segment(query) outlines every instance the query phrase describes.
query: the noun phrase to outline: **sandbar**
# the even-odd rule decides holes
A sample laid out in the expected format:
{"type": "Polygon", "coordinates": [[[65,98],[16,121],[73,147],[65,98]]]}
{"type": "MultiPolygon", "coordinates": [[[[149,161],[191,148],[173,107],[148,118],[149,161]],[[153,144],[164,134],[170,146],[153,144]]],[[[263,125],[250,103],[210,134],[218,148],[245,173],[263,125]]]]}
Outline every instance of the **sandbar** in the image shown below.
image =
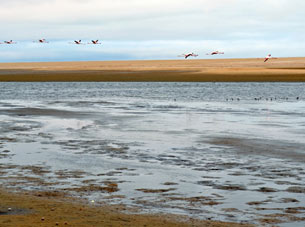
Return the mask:
{"type": "Polygon", "coordinates": [[[17,81],[26,82],[33,82],[56,81],[60,82],[77,81],[90,82],[90,81],[113,82],[305,82],[305,58],[283,58],[271,59],[265,63],[262,58],[249,58],[247,59],[206,59],[154,60],[122,61],[104,61],[60,62],[45,62],[23,63],[0,63],[0,81],[5,82],[12,82],[17,81]]]}

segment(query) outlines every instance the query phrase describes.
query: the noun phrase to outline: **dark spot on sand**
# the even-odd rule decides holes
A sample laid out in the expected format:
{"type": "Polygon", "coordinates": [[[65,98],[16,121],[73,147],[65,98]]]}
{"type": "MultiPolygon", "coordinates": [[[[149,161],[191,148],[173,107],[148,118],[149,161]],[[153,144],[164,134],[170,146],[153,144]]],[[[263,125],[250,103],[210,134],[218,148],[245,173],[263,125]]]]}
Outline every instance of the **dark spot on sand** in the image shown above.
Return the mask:
{"type": "Polygon", "coordinates": [[[166,182],[164,183],[162,184],[164,185],[168,185],[166,186],[171,185],[178,185],[178,183],[172,182],[166,182]]]}
{"type": "Polygon", "coordinates": [[[222,210],[226,212],[241,212],[241,211],[235,208],[223,208],[222,210]]]}
{"type": "Polygon", "coordinates": [[[60,191],[38,191],[34,193],[35,196],[40,197],[61,197],[61,198],[69,196],[68,195],[68,194],[64,192],[60,191]]]}
{"type": "Polygon", "coordinates": [[[298,185],[300,184],[288,181],[275,181],[275,184],[282,185],[298,185]]]}
{"type": "Polygon", "coordinates": [[[198,181],[197,184],[207,186],[214,186],[215,185],[214,181],[208,180],[204,181],[198,181]]]}
{"type": "Polygon", "coordinates": [[[236,171],[238,172],[231,173],[227,175],[238,176],[242,176],[247,174],[245,173],[240,171],[236,171]]]}
{"type": "Polygon", "coordinates": [[[263,218],[258,220],[260,221],[258,222],[265,224],[276,224],[283,223],[283,221],[279,219],[271,218],[263,218]]]}
{"type": "Polygon", "coordinates": [[[261,205],[265,203],[264,201],[254,201],[246,203],[251,206],[254,205],[256,206],[261,205]]]}
{"type": "Polygon", "coordinates": [[[4,137],[0,137],[0,141],[9,142],[17,142],[17,139],[16,138],[4,137]]]}
{"type": "Polygon", "coordinates": [[[136,189],[134,190],[140,191],[146,193],[162,193],[177,190],[174,188],[171,188],[167,189],[136,189]]]}
{"type": "Polygon", "coordinates": [[[266,187],[262,187],[257,190],[257,191],[262,192],[267,192],[265,193],[272,192],[276,192],[279,190],[272,188],[266,187]]]}
{"type": "Polygon", "coordinates": [[[286,214],[287,213],[291,213],[296,214],[300,213],[299,209],[296,207],[289,207],[285,209],[286,214]]]}
{"type": "Polygon", "coordinates": [[[19,208],[15,208],[1,207],[0,205],[0,216],[7,215],[23,215],[31,213],[31,211],[25,209],[19,208]]]}
{"type": "Polygon", "coordinates": [[[223,190],[229,190],[233,191],[240,190],[246,190],[246,187],[242,185],[235,185],[229,184],[227,185],[214,185],[213,188],[223,190]]]}
{"type": "Polygon", "coordinates": [[[190,202],[188,203],[195,205],[193,204],[198,204],[208,206],[212,206],[222,204],[222,202],[217,201],[211,197],[203,196],[197,196],[195,197],[168,197],[169,200],[174,201],[185,201],[190,202]]]}
{"type": "Polygon", "coordinates": [[[71,178],[83,178],[86,173],[87,172],[82,171],[74,170],[76,171],[60,170],[58,171],[57,171],[54,173],[58,176],[56,177],[60,179],[71,178]]]}
{"type": "Polygon", "coordinates": [[[46,170],[46,168],[45,167],[37,166],[33,166],[27,165],[29,166],[21,166],[20,169],[23,170],[27,170],[32,171],[30,172],[36,175],[40,175],[40,176],[51,172],[50,170],[46,170]]]}
{"type": "Polygon", "coordinates": [[[299,201],[299,200],[292,198],[282,198],[280,201],[283,203],[298,203],[299,201]]]}
{"type": "Polygon", "coordinates": [[[305,187],[292,186],[292,187],[287,188],[286,191],[293,193],[305,193],[305,187]]]}
{"type": "Polygon", "coordinates": [[[119,191],[118,186],[116,183],[108,183],[110,184],[106,184],[106,186],[103,186],[91,184],[90,185],[74,188],[65,188],[64,190],[68,191],[81,192],[102,192],[111,193],[119,191]]]}

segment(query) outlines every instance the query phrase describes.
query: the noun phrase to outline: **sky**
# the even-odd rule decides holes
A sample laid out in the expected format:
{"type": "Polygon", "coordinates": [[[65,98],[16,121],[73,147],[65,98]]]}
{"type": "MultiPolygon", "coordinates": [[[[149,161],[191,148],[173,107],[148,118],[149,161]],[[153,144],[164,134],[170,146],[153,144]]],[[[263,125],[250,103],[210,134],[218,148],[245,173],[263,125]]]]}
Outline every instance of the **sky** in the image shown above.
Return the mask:
{"type": "Polygon", "coordinates": [[[13,40],[18,43],[14,45],[0,45],[0,62],[62,61],[111,60],[178,59],[180,54],[191,52],[197,53],[199,59],[222,58],[237,58],[264,57],[270,53],[275,57],[296,57],[305,56],[305,0],[299,0],[0,0],[0,42],[7,40],[13,40]],[[103,45],[72,45],[73,40],[80,40],[86,43],[93,39],[99,39],[103,45]],[[205,54],[216,50],[225,51],[225,55],[215,56],[209,56],[205,54]],[[51,43],[45,44],[34,43],[33,41],[43,38],[47,39],[51,43]]]}

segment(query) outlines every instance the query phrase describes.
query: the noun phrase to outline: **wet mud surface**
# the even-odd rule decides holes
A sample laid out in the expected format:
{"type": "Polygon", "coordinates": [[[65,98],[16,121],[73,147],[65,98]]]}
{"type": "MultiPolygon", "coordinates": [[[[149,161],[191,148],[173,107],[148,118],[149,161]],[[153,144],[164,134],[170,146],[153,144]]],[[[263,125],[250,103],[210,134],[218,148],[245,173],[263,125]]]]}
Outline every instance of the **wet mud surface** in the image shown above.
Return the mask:
{"type": "Polygon", "coordinates": [[[305,102],[301,101],[260,102],[248,100],[238,102],[214,101],[198,101],[188,102],[172,100],[168,101],[133,98],[118,98],[106,99],[101,98],[85,100],[41,100],[24,103],[23,100],[4,100],[0,102],[0,180],[3,186],[12,190],[24,190],[51,197],[75,196],[96,205],[111,204],[121,204],[139,213],[167,213],[188,215],[193,218],[257,224],[269,226],[304,226],[305,220],[305,136],[303,132],[305,125],[302,121],[302,111],[305,107],[305,102]]]}

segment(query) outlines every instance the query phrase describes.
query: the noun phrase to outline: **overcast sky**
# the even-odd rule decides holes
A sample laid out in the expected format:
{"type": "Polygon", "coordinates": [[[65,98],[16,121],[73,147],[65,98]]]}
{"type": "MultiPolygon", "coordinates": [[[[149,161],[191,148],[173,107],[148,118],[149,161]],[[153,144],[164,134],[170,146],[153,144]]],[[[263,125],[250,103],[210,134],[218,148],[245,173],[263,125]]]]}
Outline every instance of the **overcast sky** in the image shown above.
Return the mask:
{"type": "Polygon", "coordinates": [[[0,0],[0,42],[12,39],[16,41],[17,45],[0,45],[0,62],[29,61],[58,61],[81,60],[113,60],[146,59],[176,59],[179,54],[193,52],[199,54],[199,58],[212,58],[204,54],[214,50],[224,51],[226,55],[220,56],[229,58],[262,57],[269,53],[277,57],[305,56],[305,0],[299,0],[0,0]],[[93,39],[98,39],[102,41],[102,46],[86,45],[80,46],[68,44],[76,39],[81,39],[86,43],[93,39]],[[51,42],[48,44],[36,44],[31,41],[45,38],[51,42]]]}

